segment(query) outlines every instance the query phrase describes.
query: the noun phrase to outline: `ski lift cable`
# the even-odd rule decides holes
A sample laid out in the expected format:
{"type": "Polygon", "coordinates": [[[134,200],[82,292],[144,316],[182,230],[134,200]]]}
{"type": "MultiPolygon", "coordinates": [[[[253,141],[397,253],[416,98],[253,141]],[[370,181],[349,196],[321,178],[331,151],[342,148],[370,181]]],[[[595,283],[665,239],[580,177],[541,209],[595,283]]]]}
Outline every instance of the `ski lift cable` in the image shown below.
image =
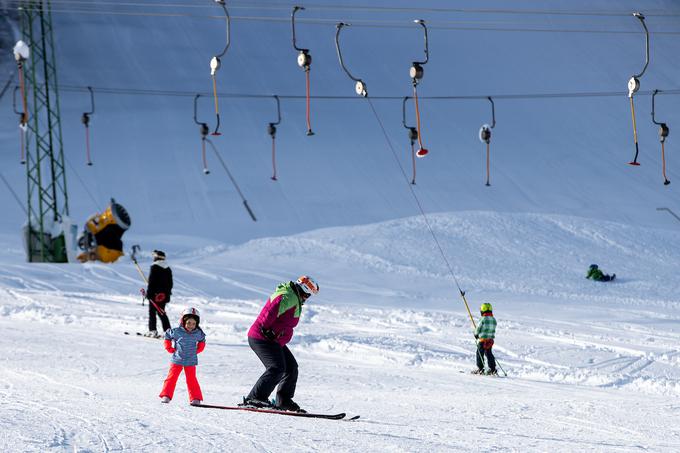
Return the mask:
{"type": "Polygon", "coordinates": [[[92,166],[90,151],[90,146],[89,127],[90,115],[94,114],[95,108],[93,89],[89,86],[87,88],[90,94],[91,106],[91,110],[83,113],[81,117],[81,121],[85,127],[86,143],[86,162],[88,166],[92,166]]]}
{"type": "Polygon", "coordinates": [[[669,129],[666,123],[661,122],[657,122],[655,118],[655,99],[656,95],[661,91],[656,88],[652,96],[652,119],[654,124],[660,126],[659,131],[659,137],[661,145],[662,155],[662,172],[664,179],[664,185],[670,184],[670,182],[666,176],[665,147],[665,141],[669,134],[669,129]]]}
{"type": "MultiPolygon", "coordinates": [[[[490,8],[485,9],[463,8],[404,7],[379,6],[362,4],[320,4],[306,3],[307,8],[312,10],[331,11],[358,11],[381,12],[410,13],[420,12],[429,13],[491,14],[498,15],[533,15],[568,16],[621,17],[629,15],[628,11],[602,10],[595,10],[591,11],[579,10],[522,9],[504,8],[500,9],[490,8]]],[[[206,9],[210,6],[200,4],[186,3],[142,2],[143,1],[131,2],[98,1],[96,6],[145,7],[156,9],[163,8],[206,9]]],[[[288,5],[281,5],[262,3],[244,2],[244,5],[231,5],[232,9],[261,10],[286,10],[288,5]]],[[[51,0],[51,5],[71,5],[92,6],[92,2],[87,0],[51,0]]],[[[673,13],[659,9],[651,11],[648,16],[670,17],[680,17],[680,13],[673,13]]],[[[8,0],[9,4],[20,4],[21,0],[8,0]]]]}
{"type": "Polygon", "coordinates": [[[224,49],[220,54],[213,56],[210,62],[211,74],[213,88],[214,102],[216,118],[216,127],[212,135],[217,136],[222,135],[219,131],[220,123],[220,118],[218,100],[216,78],[216,74],[221,66],[221,59],[226,53],[230,45],[230,27],[231,19],[227,9],[225,0],[213,0],[222,7],[226,21],[226,43],[224,49]]]}
{"type": "MultiPolygon", "coordinates": [[[[429,28],[440,30],[465,31],[478,31],[555,33],[612,34],[639,34],[639,32],[624,30],[563,28],[529,28],[517,26],[513,27],[483,26],[466,26],[470,21],[431,21],[429,28]],[[462,24],[459,26],[450,24],[462,24]]],[[[184,17],[204,19],[222,19],[222,17],[213,15],[201,15],[182,13],[148,13],[93,10],[72,10],[64,9],[60,10],[52,8],[50,13],[81,14],[144,17],[162,17],[171,18],[184,17]]],[[[409,26],[396,21],[380,22],[373,20],[356,20],[353,25],[358,27],[404,29],[410,28],[409,26]]],[[[280,17],[262,16],[232,16],[233,20],[261,22],[283,22],[288,20],[280,17]]],[[[338,21],[336,19],[302,19],[303,23],[318,25],[329,25],[338,21]]],[[[680,35],[680,31],[659,30],[650,33],[662,35],[680,35]]]]}
{"type": "Polygon", "coordinates": [[[272,140],[272,163],[273,173],[271,179],[275,181],[277,180],[276,163],[276,150],[275,141],[277,129],[276,126],[281,123],[281,116],[280,103],[279,96],[273,94],[273,98],[276,100],[277,110],[277,122],[270,122],[268,125],[268,133],[272,140]]]}
{"type": "Polygon", "coordinates": [[[416,117],[416,121],[418,136],[419,148],[416,153],[416,156],[420,158],[424,157],[430,152],[423,146],[422,139],[422,135],[419,104],[418,100],[417,85],[424,75],[424,70],[423,66],[429,61],[429,51],[427,27],[424,20],[418,19],[413,22],[420,25],[422,25],[424,32],[424,38],[425,48],[424,52],[426,57],[424,61],[414,61],[410,69],[409,74],[412,80],[414,101],[416,117]]]}
{"type": "Polygon", "coordinates": [[[310,75],[312,59],[309,49],[297,47],[295,19],[297,12],[301,10],[305,10],[305,8],[301,6],[294,6],[291,15],[292,42],[294,49],[298,52],[297,61],[298,66],[305,71],[306,120],[307,131],[305,135],[310,136],[314,135],[311,126],[310,99],[310,75]]]}
{"type": "Polygon", "coordinates": [[[20,199],[16,192],[14,190],[1,172],[0,173],[0,179],[2,179],[5,184],[15,200],[16,200],[18,204],[27,216],[28,216],[28,212],[24,204],[20,199]]]}
{"type": "MultiPolygon", "coordinates": [[[[567,98],[614,97],[619,97],[626,93],[625,91],[602,91],[598,92],[566,92],[499,94],[493,95],[494,99],[513,100],[567,98]]],[[[99,93],[116,95],[194,97],[197,92],[173,90],[160,90],[129,88],[95,87],[99,93]]],[[[420,99],[445,101],[452,100],[481,100],[488,99],[489,95],[432,95],[428,96],[419,96],[420,99]]],[[[272,94],[244,93],[218,93],[219,97],[235,99],[270,99],[272,94]]],[[[356,96],[340,95],[315,95],[310,98],[317,100],[356,100],[356,96]]],[[[70,85],[59,85],[59,90],[67,92],[87,92],[86,86],[70,85]]],[[[371,96],[375,100],[403,100],[404,95],[394,96],[388,95],[384,96],[371,96]]],[[[659,90],[662,95],[680,95],[680,88],[659,90]]],[[[301,95],[285,95],[278,95],[281,100],[295,100],[306,99],[301,95]]],[[[642,90],[637,94],[646,95],[653,95],[653,90],[642,90]]],[[[212,96],[212,92],[204,92],[200,95],[212,96]]]]}
{"type": "Polygon", "coordinates": [[[211,172],[208,168],[207,163],[205,143],[207,137],[209,133],[209,128],[207,124],[203,122],[199,122],[197,119],[197,106],[198,100],[201,96],[201,94],[196,94],[194,98],[194,114],[193,118],[195,123],[199,126],[199,130],[201,135],[201,145],[202,149],[201,153],[203,166],[203,173],[207,175],[211,172]]]}
{"type": "MultiPolygon", "coordinates": [[[[449,271],[455,282],[460,294],[464,301],[466,306],[468,305],[466,300],[464,291],[462,291],[452,267],[447,258],[416,193],[414,189],[414,184],[410,183],[405,170],[390,139],[386,129],[372,101],[367,92],[364,88],[363,90],[355,90],[357,94],[366,99],[387,143],[389,149],[401,173],[408,186],[409,190],[430,233],[449,271]]],[[[352,76],[345,66],[342,60],[339,43],[339,33],[343,26],[343,23],[338,23],[336,34],[336,48],[338,52],[338,57],[341,65],[350,78],[359,84],[360,80],[352,76]]],[[[406,99],[403,99],[403,105],[405,106],[406,99]]],[[[406,128],[405,117],[403,123],[406,128]]]]}
{"type": "Polygon", "coordinates": [[[232,175],[223,159],[215,146],[210,139],[206,139],[206,140],[213,150],[232,183],[236,190],[242,200],[244,206],[253,221],[257,221],[257,220],[253,212],[249,206],[248,203],[240,189],[236,181],[232,175]]]}
{"type": "Polygon", "coordinates": [[[415,127],[407,126],[406,121],[406,103],[410,97],[406,96],[403,100],[402,105],[402,123],[404,128],[408,130],[408,135],[410,143],[411,150],[412,170],[412,177],[411,184],[415,184],[416,178],[416,167],[415,146],[415,142],[418,138],[418,132],[415,127]]]}
{"type": "Polygon", "coordinates": [[[71,162],[65,153],[64,159],[70,171],[74,174],[81,185],[89,197],[93,204],[93,205],[97,211],[103,211],[103,210],[92,193],[88,186],[78,172],[75,167],[71,162]]]}
{"type": "Polygon", "coordinates": [[[465,291],[462,290],[451,264],[447,257],[427,215],[414,189],[414,185],[409,183],[407,174],[399,159],[395,148],[377,111],[373,103],[371,98],[367,96],[366,98],[382,132],[389,149],[401,173],[408,185],[410,193],[414,200],[432,238],[451,276],[452,277],[470,315],[470,319],[474,324],[465,295],[465,291]]]}
{"type": "Polygon", "coordinates": [[[633,161],[629,162],[630,165],[637,166],[641,165],[637,161],[639,153],[639,147],[633,96],[640,88],[640,79],[648,67],[649,61],[649,32],[645,22],[645,17],[641,12],[636,12],[632,14],[641,22],[645,32],[646,53],[645,51],[645,64],[641,72],[631,77],[628,82],[628,95],[630,103],[632,119],[633,130],[635,149],[635,153],[633,161]]]}

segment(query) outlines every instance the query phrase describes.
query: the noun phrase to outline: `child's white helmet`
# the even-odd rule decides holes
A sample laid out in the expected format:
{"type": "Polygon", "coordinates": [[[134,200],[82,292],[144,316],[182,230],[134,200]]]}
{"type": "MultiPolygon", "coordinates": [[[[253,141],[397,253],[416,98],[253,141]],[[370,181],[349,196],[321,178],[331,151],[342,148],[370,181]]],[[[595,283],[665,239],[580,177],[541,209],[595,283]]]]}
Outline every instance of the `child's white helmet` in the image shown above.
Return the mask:
{"type": "Polygon", "coordinates": [[[187,318],[191,317],[195,319],[198,327],[200,323],[200,313],[196,308],[190,307],[186,307],[182,312],[180,318],[180,326],[184,327],[185,322],[187,318]]]}

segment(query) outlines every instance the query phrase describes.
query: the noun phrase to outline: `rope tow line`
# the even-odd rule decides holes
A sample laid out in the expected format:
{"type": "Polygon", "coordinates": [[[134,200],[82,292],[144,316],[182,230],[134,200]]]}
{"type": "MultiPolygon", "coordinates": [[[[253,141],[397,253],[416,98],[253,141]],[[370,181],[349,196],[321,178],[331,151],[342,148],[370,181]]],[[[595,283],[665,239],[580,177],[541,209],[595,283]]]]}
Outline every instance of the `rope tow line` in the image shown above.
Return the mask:
{"type": "Polygon", "coordinates": [[[86,150],[86,162],[88,166],[92,166],[93,164],[91,160],[90,149],[90,142],[89,129],[90,115],[94,114],[95,110],[94,96],[92,88],[89,86],[86,88],[89,90],[91,103],[91,110],[83,113],[81,117],[81,121],[85,128],[86,150]]]}
{"type": "Polygon", "coordinates": [[[249,206],[248,203],[240,189],[236,181],[232,175],[223,159],[214,145],[211,140],[206,138],[205,141],[210,145],[221,164],[228,176],[237,192],[242,200],[244,206],[253,221],[257,221],[257,220],[253,212],[249,206]]]}
{"type": "Polygon", "coordinates": [[[645,32],[646,40],[645,65],[640,73],[632,76],[628,82],[628,96],[630,101],[635,149],[635,153],[633,161],[629,162],[630,165],[637,166],[641,165],[637,162],[639,151],[638,136],[637,132],[635,111],[633,98],[635,93],[639,91],[640,85],[640,79],[648,67],[649,61],[649,32],[645,23],[645,17],[641,12],[637,12],[632,15],[640,20],[645,32]]]}
{"type": "Polygon", "coordinates": [[[425,157],[429,152],[423,145],[422,140],[422,136],[419,105],[417,89],[417,85],[424,75],[424,70],[423,66],[429,61],[429,51],[427,27],[424,20],[418,19],[413,22],[422,26],[424,31],[425,49],[425,60],[421,62],[414,61],[410,69],[409,74],[412,80],[413,88],[413,94],[415,106],[416,120],[418,135],[419,148],[416,153],[416,156],[420,158],[425,157]]]}
{"type": "Polygon", "coordinates": [[[665,151],[664,145],[665,141],[669,134],[669,129],[666,123],[661,122],[657,122],[655,118],[655,97],[661,90],[654,90],[652,97],[652,119],[654,124],[659,125],[659,137],[661,145],[662,167],[662,172],[664,180],[664,185],[669,185],[670,183],[666,176],[666,172],[665,151]]]}
{"type": "Polygon", "coordinates": [[[201,143],[202,149],[201,153],[203,166],[203,173],[207,175],[210,171],[207,166],[206,149],[205,142],[207,137],[209,133],[209,128],[207,124],[203,122],[199,122],[197,119],[197,104],[201,94],[196,94],[194,98],[194,114],[193,118],[195,123],[199,126],[199,130],[201,135],[201,143]]]}
{"type": "Polygon", "coordinates": [[[305,71],[306,88],[305,92],[306,104],[306,122],[307,130],[306,135],[309,136],[315,135],[311,127],[310,100],[310,73],[312,58],[310,53],[309,55],[309,49],[301,48],[297,47],[296,37],[295,16],[298,10],[305,10],[305,8],[301,6],[294,6],[291,15],[292,37],[293,48],[298,51],[297,60],[297,65],[305,71]]]}
{"type": "Polygon", "coordinates": [[[273,173],[271,178],[273,181],[277,181],[276,162],[276,150],[275,141],[277,129],[276,126],[281,123],[281,118],[280,101],[278,95],[273,95],[274,99],[276,100],[277,110],[277,122],[269,122],[267,130],[268,134],[271,136],[272,142],[272,163],[273,173]]]}
{"type": "Polygon", "coordinates": [[[226,44],[223,51],[219,54],[213,57],[210,62],[211,74],[213,88],[214,102],[216,118],[216,127],[212,135],[217,136],[222,135],[219,131],[220,123],[220,119],[216,81],[216,74],[221,66],[221,59],[226,53],[230,45],[230,24],[231,20],[225,4],[225,0],[213,0],[222,7],[226,18],[226,44]]]}
{"type": "Polygon", "coordinates": [[[408,96],[404,98],[402,104],[402,123],[404,128],[408,130],[408,135],[410,143],[411,150],[412,170],[412,177],[411,184],[416,185],[416,166],[415,147],[415,143],[418,138],[418,132],[415,127],[407,126],[406,121],[406,103],[409,98],[408,96]]]}
{"type": "Polygon", "coordinates": [[[479,140],[486,144],[486,186],[490,186],[490,151],[491,131],[495,126],[496,122],[495,117],[495,108],[494,103],[491,97],[487,97],[491,104],[492,114],[492,124],[489,126],[488,124],[484,124],[480,127],[479,134],[479,140]]]}
{"type": "MultiPolygon", "coordinates": [[[[476,328],[474,320],[470,311],[468,303],[465,296],[465,292],[461,288],[457,278],[449,261],[446,256],[421,203],[415,191],[414,186],[409,180],[405,170],[390,139],[386,129],[373,103],[366,90],[366,86],[361,79],[352,76],[345,66],[341,56],[339,41],[339,33],[343,26],[347,26],[348,24],[338,22],[336,36],[336,47],[340,64],[343,69],[352,80],[355,81],[355,90],[356,94],[366,99],[377,122],[381,130],[390,151],[402,175],[408,186],[410,192],[426,225],[429,232],[432,237],[449,273],[453,279],[464,303],[474,329],[476,328]],[[361,90],[357,89],[359,85],[361,81],[361,90]]],[[[404,106],[407,98],[403,98],[404,106]]]]}

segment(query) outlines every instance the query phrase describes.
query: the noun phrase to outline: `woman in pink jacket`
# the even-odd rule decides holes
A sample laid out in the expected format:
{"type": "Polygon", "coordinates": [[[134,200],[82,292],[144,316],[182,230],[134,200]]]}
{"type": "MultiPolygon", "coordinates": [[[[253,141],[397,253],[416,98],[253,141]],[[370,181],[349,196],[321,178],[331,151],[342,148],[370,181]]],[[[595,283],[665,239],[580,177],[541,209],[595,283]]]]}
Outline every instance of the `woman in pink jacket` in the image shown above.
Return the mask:
{"type": "Polygon", "coordinates": [[[241,405],[257,407],[272,407],[268,400],[274,388],[278,385],[274,409],[296,411],[304,412],[292,399],[294,395],[298,374],[298,366],[294,357],[286,345],[292,338],[294,329],[298,324],[303,304],[312,295],[318,293],[319,287],[311,277],[303,275],[295,282],[280,283],[267,301],[248,333],[248,341],[251,348],[262,362],[266,369],[241,405]]]}

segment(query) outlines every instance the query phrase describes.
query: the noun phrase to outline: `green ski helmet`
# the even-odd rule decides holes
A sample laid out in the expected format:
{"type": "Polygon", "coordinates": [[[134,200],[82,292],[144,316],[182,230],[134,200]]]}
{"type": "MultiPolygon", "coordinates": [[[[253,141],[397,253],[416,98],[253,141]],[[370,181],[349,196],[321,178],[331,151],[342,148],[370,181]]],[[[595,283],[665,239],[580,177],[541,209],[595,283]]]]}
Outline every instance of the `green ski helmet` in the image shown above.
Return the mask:
{"type": "Polygon", "coordinates": [[[492,305],[489,303],[483,303],[482,305],[481,303],[480,311],[483,313],[488,312],[492,312],[492,305]]]}

